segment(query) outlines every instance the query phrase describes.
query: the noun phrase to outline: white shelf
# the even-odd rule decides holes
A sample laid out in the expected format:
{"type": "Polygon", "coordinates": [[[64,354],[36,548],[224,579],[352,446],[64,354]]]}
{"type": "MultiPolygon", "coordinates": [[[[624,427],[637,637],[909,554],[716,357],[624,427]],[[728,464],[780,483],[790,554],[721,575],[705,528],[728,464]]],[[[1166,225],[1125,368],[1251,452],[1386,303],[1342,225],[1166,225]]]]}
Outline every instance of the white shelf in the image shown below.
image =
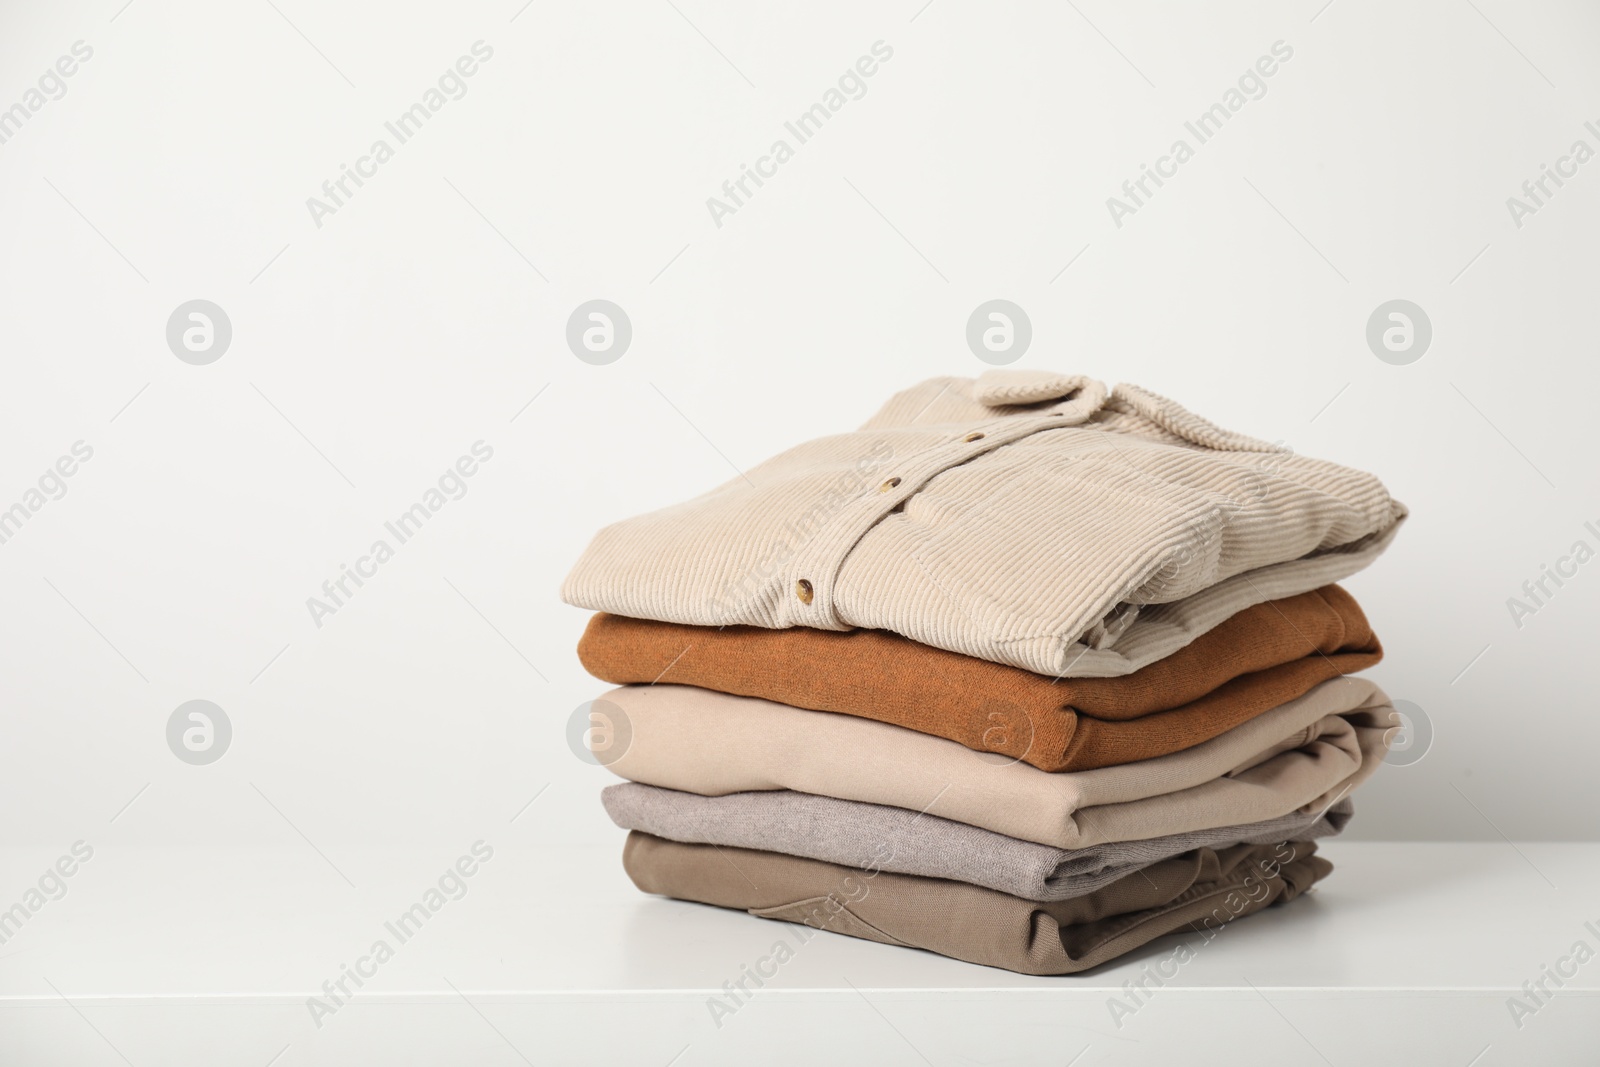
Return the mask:
{"type": "MultiPolygon", "coordinates": [[[[1600,958],[1590,961],[1518,1029],[1506,1001],[1582,939],[1598,952],[1600,844],[1327,843],[1336,871],[1314,893],[1226,928],[1118,1028],[1107,1001],[1178,944],[1170,937],[1090,975],[1039,979],[833,935],[812,937],[748,1003],[716,1028],[706,1001],[781,938],[798,945],[790,927],[734,912],[639,895],[620,870],[620,838],[601,846],[538,849],[505,845],[404,944],[385,929],[464,851],[339,852],[337,870],[311,850],[102,849],[0,951],[0,1064],[235,1063],[289,1067],[306,1063],[667,1062],[687,1045],[677,1064],[760,1062],[936,1062],[1066,1062],[1087,1046],[1079,1065],[1181,1055],[1185,1062],[1237,1062],[1238,1041],[1269,1042],[1275,1064],[1364,1063],[1414,1046],[1421,1063],[1593,1063],[1600,1059],[1600,958]],[[317,1028],[305,1001],[383,937],[397,949],[362,989],[317,1028]]],[[[6,885],[16,895],[54,856],[5,852],[6,885]]]]}

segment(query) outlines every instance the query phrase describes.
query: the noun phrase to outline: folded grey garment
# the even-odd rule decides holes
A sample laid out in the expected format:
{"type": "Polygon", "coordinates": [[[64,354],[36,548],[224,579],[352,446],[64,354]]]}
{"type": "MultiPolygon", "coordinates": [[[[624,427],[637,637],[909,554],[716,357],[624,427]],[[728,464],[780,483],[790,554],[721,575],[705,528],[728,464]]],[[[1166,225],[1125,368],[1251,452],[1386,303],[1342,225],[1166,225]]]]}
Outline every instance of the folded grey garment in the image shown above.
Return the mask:
{"type": "Polygon", "coordinates": [[[1060,901],[1090,894],[1141,868],[1195,849],[1314,840],[1339,834],[1353,816],[1353,803],[1345,796],[1319,814],[1294,812],[1271,820],[1066,851],[908,809],[782,790],[708,796],[628,782],[603,789],[602,801],[616,825],[678,842],[759,849],[849,866],[874,874],[879,870],[960,881],[1035,901],[1060,901]]]}

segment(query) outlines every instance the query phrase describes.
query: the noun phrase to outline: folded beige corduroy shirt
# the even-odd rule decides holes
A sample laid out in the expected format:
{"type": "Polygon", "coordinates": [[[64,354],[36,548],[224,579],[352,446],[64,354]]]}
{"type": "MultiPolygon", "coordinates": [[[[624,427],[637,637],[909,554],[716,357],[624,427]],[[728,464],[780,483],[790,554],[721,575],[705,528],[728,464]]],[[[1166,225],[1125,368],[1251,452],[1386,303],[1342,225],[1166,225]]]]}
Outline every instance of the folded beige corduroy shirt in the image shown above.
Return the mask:
{"type": "Polygon", "coordinates": [[[1292,812],[1320,812],[1366,780],[1382,760],[1399,722],[1386,695],[1368,679],[1348,677],[1326,681],[1309,692],[1188,750],[1157,758],[1081,772],[1046,772],[1017,761],[890,724],[677,685],[629,686],[607,692],[601,699],[625,743],[608,751],[607,769],[631,781],[710,796],[778,789],[905,808],[1062,849],[1082,849],[1108,842],[1139,840],[1279,818],[1292,812]]]}
{"type": "Polygon", "coordinates": [[[1246,606],[1319,588],[1362,569],[1384,549],[1406,513],[1375,477],[1220,429],[1164,398],[1124,384],[1111,397],[1097,380],[1037,371],[994,370],[977,379],[939,377],[900,393],[857,431],[809,441],[690,501],[614,524],[599,532],[563,585],[563,597],[577,606],[640,618],[696,625],[886,629],[929,645],[1050,675],[1116,677],[1165,656],[1246,606]]]}

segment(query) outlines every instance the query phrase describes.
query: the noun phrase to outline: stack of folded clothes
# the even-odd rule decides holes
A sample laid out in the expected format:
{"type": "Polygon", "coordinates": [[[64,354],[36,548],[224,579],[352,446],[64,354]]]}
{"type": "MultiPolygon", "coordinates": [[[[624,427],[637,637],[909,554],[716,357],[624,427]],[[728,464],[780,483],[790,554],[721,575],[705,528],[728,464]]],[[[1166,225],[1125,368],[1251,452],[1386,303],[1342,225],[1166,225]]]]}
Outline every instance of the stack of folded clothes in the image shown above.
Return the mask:
{"type": "Polygon", "coordinates": [[[623,863],[639,889],[1028,973],[1063,975],[1099,965],[1169,932],[1206,929],[1300,894],[1332,870],[1314,842],[1340,832],[1353,813],[1348,794],[1381,763],[1398,720],[1381,689],[1351,674],[1378,662],[1382,651],[1358,604],[1335,583],[1373,561],[1407,514],[1375,477],[1221,429],[1150,391],[1073,376],[1010,369],[929,381],[896,395],[859,430],[803,443],[694,500],[615,524],[598,534],[562,588],[568,602],[595,611],[578,649],[588,671],[619,687],[602,697],[624,740],[602,762],[627,781],[603,791],[606,810],[629,833],[623,863]]]}

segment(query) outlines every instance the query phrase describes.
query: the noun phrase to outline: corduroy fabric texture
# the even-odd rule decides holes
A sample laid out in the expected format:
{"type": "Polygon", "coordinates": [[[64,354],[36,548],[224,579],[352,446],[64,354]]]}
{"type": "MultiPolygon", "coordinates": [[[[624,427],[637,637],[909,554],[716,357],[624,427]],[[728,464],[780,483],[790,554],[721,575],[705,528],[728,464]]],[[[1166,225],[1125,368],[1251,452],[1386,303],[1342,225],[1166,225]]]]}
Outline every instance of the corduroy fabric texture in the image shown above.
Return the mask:
{"type": "Polygon", "coordinates": [[[1016,757],[1047,772],[1085,770],[1157,757],[1189,748],[1301,695],[1323,681],[1369,667],[1382,659],[1379,644],[1354,598],[1338,586],[1246,608],[1175,653],[1127,676],[1105,679],[1052,679],[1025,670],[923,645],[884,630],[826,631],[801,627],[777,630],[740,626],[719,629],[595,614],[578,645],[579,658],[589,672],[610,683],[680,683],[799,707],[865,717],[953,740],[969,748],[1016,757]]]}
{"type": "Polygon", "coordinates": [[[1406,513],[1373,476],[1223,431],[1170,401],[1128,385],[1111,397],[1091,378],[992,370],[979,379],[937,378],[900,393],[859,430],[801,444],[696,499],[608,526],[597,535],[562,586],[568,603],[613,614],[696,625],[886,629],[928,645],[1053,676],[1071,668],[1095,677],[1124,674],[1159,659],[1246,606],[1319,588],[1365,567],[1388,544],[1406,513]]]}
{"type": "Polygon", "coordinates": [[[816,928],[899,946],[920,948],[965,961],[1033,975],[1075,974],[1109,961],[1170,932],[1192,931],[1210,940],[1227,922],[1299,895],[1331,871],[1332,865],[1315,853],[1315,844],[1242,845],[1219,851],[1203,849],[1157,863],[1094,892],[1065,901],[1038,903],[961,882],[881,872],[875,874],[780,853],[671,842],[633,831],[624,845],[624,868],[641,891],[750,912],[755,916],[803,924],[786,935],[802,945],[816,928]]]}
{"type": "Polygon", "coordinates": [[[1299,811],[1319,811],[1365,779],[1381,760],[1398,721],[1387,697],[1370,680],[1340,677],[1191,749],[1154,759],[1082,772],[1053,773],[907,729],[856,717],[811,711],[687,686],[630,686],[608,692],[595,705],[619,726],[617,746],[601,755],[611,771],[632,781],[707,795],[783,789],[924,811],[1021,839],[1068,849],[1264,821],[1299,811]]]}
{"type": "Polygon", "coordinates": [[[1199,848],[1316,840],[1341,833],[1354,809],[1347,797],[1323,813],[1297,813],[1264,822],[1067,851],[1024,841],[908,809],[841,800],[784,790],[740,793],[711,797],[628,782],[605,788],[601,799],[616,825],[673,841],[774,851],[870,871],[878,870],[965,882],[1030,900],[1055,901],[1085,895],[1151,864],[1199,848]]]}

